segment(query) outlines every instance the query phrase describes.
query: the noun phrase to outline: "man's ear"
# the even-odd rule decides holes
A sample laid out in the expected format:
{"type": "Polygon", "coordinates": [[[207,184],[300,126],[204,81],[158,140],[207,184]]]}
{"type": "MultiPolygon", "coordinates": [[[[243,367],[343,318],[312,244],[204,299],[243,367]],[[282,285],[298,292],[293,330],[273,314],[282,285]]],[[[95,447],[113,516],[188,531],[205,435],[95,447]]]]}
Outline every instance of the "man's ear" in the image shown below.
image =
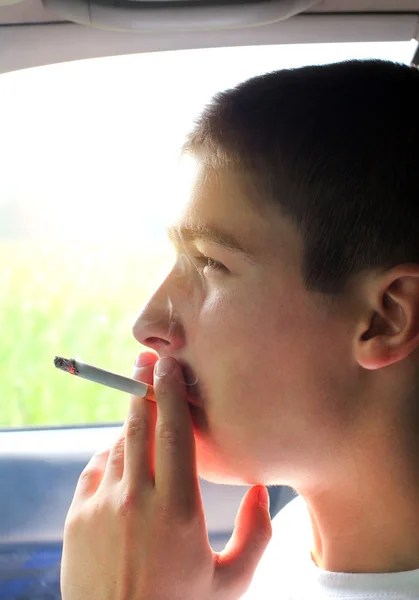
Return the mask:
{"type": "Polygon", "coordinates": [[[368,305],[370,310],[359,330],[356,341],[356,359],[360,366],[370,370],[377,369],[390,365],[407,357],[419,346],[419,264],[407,264],[398,266],[380,275],[368,289],[368,305]]]}

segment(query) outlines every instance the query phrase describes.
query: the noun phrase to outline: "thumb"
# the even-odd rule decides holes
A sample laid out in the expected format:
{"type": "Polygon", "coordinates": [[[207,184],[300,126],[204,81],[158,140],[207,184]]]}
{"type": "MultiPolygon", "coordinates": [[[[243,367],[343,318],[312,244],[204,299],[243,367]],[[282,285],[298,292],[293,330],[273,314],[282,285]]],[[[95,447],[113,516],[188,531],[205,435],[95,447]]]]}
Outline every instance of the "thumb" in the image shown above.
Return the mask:
{"type": "Polygon", "coordinates": [[[216,577],[218,589],[228,593],[243,594],[248,588],[253,578],[254,573],[272,537],[272,528],[269,510],[269,495],[265,486],[257,485],[248,490],[243,499],[236,517],[235,528],[232,535],[223,552],[218,555],[216,577]]]}

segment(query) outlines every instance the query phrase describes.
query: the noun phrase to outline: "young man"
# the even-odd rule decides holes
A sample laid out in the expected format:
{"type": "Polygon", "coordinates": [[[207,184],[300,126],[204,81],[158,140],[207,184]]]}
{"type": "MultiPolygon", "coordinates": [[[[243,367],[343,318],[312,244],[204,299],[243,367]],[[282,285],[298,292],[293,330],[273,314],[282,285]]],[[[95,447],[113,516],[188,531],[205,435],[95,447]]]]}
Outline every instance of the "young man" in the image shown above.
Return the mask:
{"type": "Polygon", "coordinates": [[[152,383],[154,362],[160,357],[154,377],[157,405],[134,397],[121,437],[109,451],[94,456],[80,479],[66,523],[62,573],[63,600],[235,600],[242,597],[279,600],[325,598],[419,600],[419,192],[418,141],[419,71],[405,66],[371,60],[283,71],[252,79],[212,99],[185,145],[185,155],[194,168],[186,209],[170,232],[177,249],[177,263],[133,325],[136,339],[153,350],[139,355],[134,376],[152,383]],[[208,543],[197,474],[214,482],[252,485],[240,508],[233,537],[223,554],[213,553],[208,543]],[[268,547],[271,532],[265,485],[291,485],[301,496],[278,516],[280,527],[268,547]],[[310,528],[300,533],[305,520],[310,528]]]}

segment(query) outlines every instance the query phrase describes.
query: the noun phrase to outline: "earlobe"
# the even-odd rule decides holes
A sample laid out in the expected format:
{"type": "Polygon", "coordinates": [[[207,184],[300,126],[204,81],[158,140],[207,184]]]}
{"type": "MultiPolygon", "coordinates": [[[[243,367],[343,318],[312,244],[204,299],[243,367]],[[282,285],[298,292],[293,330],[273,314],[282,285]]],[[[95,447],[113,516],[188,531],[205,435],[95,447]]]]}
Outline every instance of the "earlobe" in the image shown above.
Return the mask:
{"type": "Polygon", "coordinates": [[[390,325],[381,314],[375,312],[372,316],[369,325],[360,336],[357,342],[357,362],[364,368],[370,370],[378,369],[391,364],[399,359],[393,351],[396,331],[392,330],[390,325]]]}
{"type": "Polygon", "coordinates": [[[375,336],[365,340],[360,339],[357,355],[357,361],[359,365],[368,370],[376,370],[392,364],[400,360],[405,357],[397,348],[391,346],[386,338],[380,335],[375,336]]]}
{"type": "Polygon", "coordinates": [[[419,345],[419,266],[414,264],[413,268],[407,266],[403,271],[401,267],[392,271],[375,291],[375,298],[372,303],[374,307],[366,322],[360,328],[356,343],[356,358],[359,365],[368,370],[375,370],[395,363],[409,356],[419,345]]]}

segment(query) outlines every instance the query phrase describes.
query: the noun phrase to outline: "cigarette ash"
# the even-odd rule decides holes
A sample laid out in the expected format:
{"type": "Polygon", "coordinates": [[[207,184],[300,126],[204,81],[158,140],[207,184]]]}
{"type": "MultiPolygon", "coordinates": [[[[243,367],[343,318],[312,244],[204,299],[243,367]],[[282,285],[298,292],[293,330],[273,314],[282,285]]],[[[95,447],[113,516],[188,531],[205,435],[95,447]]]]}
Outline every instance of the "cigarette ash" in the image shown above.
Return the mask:
{"type": "Polygon", "coordinates": [[[57,355],[54,359],[54,363],[55,367],[59,368],[59,369],[74,375],[78,374],[76,363],[74,359],[68,359],[61,357],[57,357],[57,355]]]}

